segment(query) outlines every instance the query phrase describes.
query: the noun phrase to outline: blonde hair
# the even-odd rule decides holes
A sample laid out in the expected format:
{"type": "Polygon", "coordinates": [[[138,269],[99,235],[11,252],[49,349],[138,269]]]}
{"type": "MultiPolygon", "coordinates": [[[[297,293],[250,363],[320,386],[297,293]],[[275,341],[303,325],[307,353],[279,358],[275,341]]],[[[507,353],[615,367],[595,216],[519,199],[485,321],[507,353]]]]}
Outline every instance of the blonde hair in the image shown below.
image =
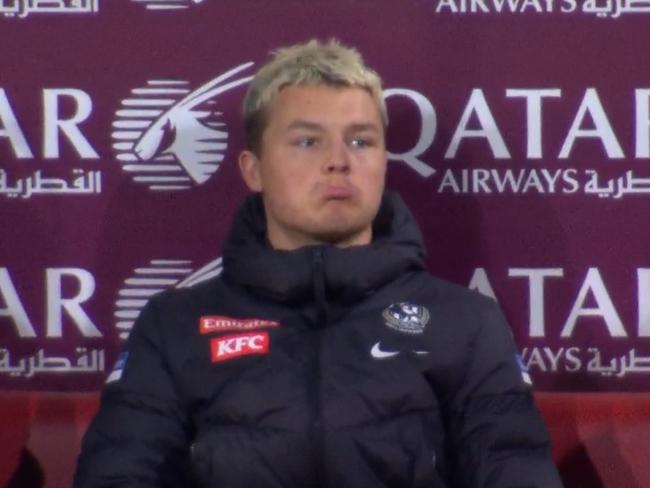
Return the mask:
{"type": "Polygon", "coordinates": [[[267,123],[268,112],[274,98],[284,87],[294,85],[322,85],[363,88],[368,91],[376,102],[385,128],[388,123],[387,113],[382,91],[381,80],[377,73],[365,65],[360,54],[356,49],[345,46],[333,38],[325,43],[313,39],[305,43],[279,49],[273,53],[273,58],[257,72],[248,89],[243,105],[246,148],[260,155],[262,135],[267,123]]]}

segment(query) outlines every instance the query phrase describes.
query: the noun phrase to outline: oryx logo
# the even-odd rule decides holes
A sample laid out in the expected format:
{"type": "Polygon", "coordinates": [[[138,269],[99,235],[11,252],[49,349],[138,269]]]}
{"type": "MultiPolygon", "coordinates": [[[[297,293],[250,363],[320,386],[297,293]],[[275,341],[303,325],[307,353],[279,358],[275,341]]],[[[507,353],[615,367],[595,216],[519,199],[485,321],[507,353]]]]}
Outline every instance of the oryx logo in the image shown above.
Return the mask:
{"type": "Polygon", "coordinates": [[[147,266],[135,269],[133,275],[124,281],[123,287],[119,290],[115,308],[114,316],[116,320],[115,326],[119,332],[120,339],[126,340],[135,321],[150,297],[170,287],[179,288],[190,287],[216,276],[222,272],[222,258],[218,257],[195,271],[192,267],[192,261],[186,260],[167,260],[159,259],[151,260],[147,266]]]}
{"type": "Polygon", "coordinates": [[[148,10],[173,10],[186,9],[190,7],[190,5],[202,3],[205,0],[132,0],[133,2],[138,3],[145,4],[148,10]]]}
{"type": "Polygon", "coordinates": [[[153,191],[183,190],[205,183],[217,170],[224,157],[227,147],[228,132],[222,117],[222,112],[216,110],[217,96],[251,81],[251,76],[239,77],[240,73],[254,64],[249,62],[237,66],[192,91],[187,81],[166,79],[149,80],[145,86],[131,90],[130,97],[124,99],[115,114],[112,136],[116,159],[121,163],[124,170],[132,174],[135,182],[145,184],[153,191]]]}

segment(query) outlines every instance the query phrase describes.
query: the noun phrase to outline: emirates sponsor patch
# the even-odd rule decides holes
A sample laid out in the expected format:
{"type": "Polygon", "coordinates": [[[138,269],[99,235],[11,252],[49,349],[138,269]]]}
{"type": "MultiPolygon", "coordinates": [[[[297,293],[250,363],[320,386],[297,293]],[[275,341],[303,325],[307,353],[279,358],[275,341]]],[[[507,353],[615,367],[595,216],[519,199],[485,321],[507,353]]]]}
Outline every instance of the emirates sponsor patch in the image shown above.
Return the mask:
{"type": "Polygon", "coordinates": [[[237,330],[251,330],[263,328],[268,328],[279,327],[279,322],[275,321],[255,318],[245,319],[222,316],[201,316],[199,323],[199,329],[201,334],[205,334],[237,330]]]}
{"type": "Polygon", "coordinates": [[[257,332],[227,335],[218,337],[211,340],[211,358],[213,363],[224,361],[247,355],[252,355],[267,354],[269,350],[269,337],[268,332],[257,332]]]}

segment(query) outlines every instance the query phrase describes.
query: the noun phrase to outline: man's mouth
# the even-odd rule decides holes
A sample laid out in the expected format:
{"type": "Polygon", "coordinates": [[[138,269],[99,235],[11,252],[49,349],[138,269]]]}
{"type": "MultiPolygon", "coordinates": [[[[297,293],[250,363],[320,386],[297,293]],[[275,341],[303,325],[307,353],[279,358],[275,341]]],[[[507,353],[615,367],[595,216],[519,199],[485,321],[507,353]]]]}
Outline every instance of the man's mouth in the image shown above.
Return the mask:
{"type": "Polygon", "coordinates": [[[324,184],[321,188],[321,194],[325,200],[345,200],[353,197],[355,192],[354,188],[350,185],[332,184],[324,184]]]}

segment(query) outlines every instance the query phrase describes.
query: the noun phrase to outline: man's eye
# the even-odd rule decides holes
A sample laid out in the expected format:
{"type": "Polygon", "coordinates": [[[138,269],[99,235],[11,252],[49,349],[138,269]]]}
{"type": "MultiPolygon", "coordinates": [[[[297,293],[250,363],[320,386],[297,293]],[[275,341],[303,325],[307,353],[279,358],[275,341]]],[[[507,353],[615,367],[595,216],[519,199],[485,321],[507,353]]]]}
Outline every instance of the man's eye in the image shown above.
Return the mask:
{"type": "Polygon", "coordinates": [[[351,146],[355,148],[362,148],[369,147],[373,146],[373,142],[371,139],[367,138],[356,138],[351,141],[351,146]]]}
{"type": "Polygon", "coordinates": [[[307,148],[314,147],[317,143],[318,142],[316,138],[312,137],[304,137],[298,139],[294,141],[294,145],[295,145],[302,148],[307,148]]]}

